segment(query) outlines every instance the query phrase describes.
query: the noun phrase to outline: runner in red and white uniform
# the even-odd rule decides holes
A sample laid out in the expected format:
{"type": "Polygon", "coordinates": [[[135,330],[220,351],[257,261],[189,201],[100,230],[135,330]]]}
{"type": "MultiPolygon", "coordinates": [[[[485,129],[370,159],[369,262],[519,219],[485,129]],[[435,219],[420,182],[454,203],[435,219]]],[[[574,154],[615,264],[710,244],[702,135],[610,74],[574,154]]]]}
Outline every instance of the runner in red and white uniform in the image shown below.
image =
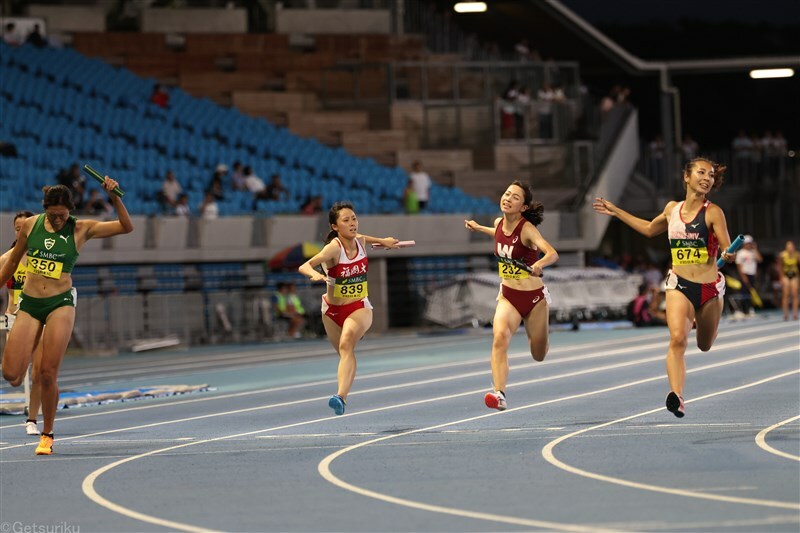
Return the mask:
{"type": "Polygon", "coordinates": [[[322,297],[322,320],[329,340],[340,356],[337,393],[330,398],[328,404],[338,416],[345,412],[346,400],[352,386],[356,372],[355,346],[372,324],[372,307],[368,298],[368,262],[365,243],[377,243],[387,248],[395,248],[399,240],[393,237],[377,238],[358,234],[358,221],[352,204],[345,202],[335,203],[329,213],[330,232],[323,249],[298,268],[299,272],[313,281],[323,281],[328,284],[327,291],[322,297]],[[315,269],[320,265],[324,268],[324,274],[315,269]]]}

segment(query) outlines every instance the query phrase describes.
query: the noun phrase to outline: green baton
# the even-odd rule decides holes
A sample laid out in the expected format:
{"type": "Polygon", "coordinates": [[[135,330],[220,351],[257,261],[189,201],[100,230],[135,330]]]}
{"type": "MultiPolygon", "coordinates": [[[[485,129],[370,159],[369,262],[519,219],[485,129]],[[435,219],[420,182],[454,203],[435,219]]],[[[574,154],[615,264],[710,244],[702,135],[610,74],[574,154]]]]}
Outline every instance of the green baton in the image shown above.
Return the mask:
{"type": "MultiPolygon", "coordinates": [[[[96,170],[86,163],[83,167],[86,172],[100,183],[103,184],[105,180],[103,175],[102,175],[96,170]]],[[[112,192],[119,197],[123,197],[125,193],[117,186],[112,192]]]]}

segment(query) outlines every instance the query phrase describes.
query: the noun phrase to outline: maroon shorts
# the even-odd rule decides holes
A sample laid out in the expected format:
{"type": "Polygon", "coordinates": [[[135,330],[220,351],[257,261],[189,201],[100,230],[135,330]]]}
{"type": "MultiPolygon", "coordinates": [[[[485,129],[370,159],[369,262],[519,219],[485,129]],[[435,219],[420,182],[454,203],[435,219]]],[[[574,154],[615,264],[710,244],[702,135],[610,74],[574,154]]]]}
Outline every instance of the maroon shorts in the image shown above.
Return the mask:
{"type": "Polygon", "coordinates": [[[365,308],[372,309],[372,306],[367,298],[365,298],[343,305],[335,305],[329,304],[324,295],[322,298],[322,313],[332,319],[335,323],[342,328],[347,317],[357,310],[365,308]]]}
{"type": "Polygon", "coordinates": [[[551,302],[548,290],[543,286],[537,289],[530,291],[524,291],[511,288],[501,284],[501,292],[504,298],[510,302],[523,318],[527,317],[538,303],[545,301],[549,304],[551,302]]]}

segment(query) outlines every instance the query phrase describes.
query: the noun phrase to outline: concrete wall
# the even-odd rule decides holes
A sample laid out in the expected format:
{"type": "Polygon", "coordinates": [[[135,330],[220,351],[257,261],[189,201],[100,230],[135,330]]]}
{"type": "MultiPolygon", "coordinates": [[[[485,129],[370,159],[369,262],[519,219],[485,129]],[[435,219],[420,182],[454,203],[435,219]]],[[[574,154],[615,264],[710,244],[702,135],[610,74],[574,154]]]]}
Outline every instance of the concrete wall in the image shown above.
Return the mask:
{"type": "Polygon", "coordinates": [[[142,10],[141,27],[141,32],[171,33],[246,33],[248,21],[246,10],[238,8],[230,9],[190,8],[173,9],[167,8],[149,8],[142,10]]]}
{"type": "Polygon", "coordinates": [[[38,5],[34,4],[29,6],[27,11],[29,16],[43,18],[46,22],[48,33],[73,32],[79,31],[90,32],[104,32],[106,28],[106,14],[103,6],[78,6],[38,5]]]}
{"type": "Polygon", "coordinates": [[[339,34],[387,34],[391,32],[391,11],[375,9],[366,10],[350,9],[281,9],[276,11],[276,33],[339,34]]]}

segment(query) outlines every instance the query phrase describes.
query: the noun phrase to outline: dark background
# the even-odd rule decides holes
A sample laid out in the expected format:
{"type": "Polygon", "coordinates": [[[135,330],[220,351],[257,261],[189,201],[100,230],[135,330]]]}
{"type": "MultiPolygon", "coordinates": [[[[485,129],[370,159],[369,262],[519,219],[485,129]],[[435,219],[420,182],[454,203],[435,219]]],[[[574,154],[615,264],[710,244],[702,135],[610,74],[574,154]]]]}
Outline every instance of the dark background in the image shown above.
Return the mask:
{"type": "MultiPolygon", "coordinates": [[[[777,0],[562,0],[565,5],[635,56],[649,60],[672,60],[772,56],[790,57],[797,74],[791,79],[751,80],[747,71],[720,73],[702,72],[675,75],[672,83],[680,89],[683,132],[692,135],[703,149],[726,148],[740,128],[760,136],[765,130],[782,131],[792,148],[800,145],[800,1],[777,0]]],[[[456,15],[455,20],[465,31],[476,34],[481,42],[497,42],[503,50],[510,51],[520,38],[527,37],[531,48],[537,48],[544,59],[579,60],[584,83],[595,96],[603,96],[614,83],[632,88],[631,100],[640,110],[640,133],[643,139],[650,139],[660,130],[659,83],[656,75],[636,73],[596,50],[579,36],[555,28],[555,20],[540,0],[487,0],[489,11],[483,14],[456,15]]],[[[442,10],[452,8],[453,2],[442,0],[436,4],[442,10]]]]}

